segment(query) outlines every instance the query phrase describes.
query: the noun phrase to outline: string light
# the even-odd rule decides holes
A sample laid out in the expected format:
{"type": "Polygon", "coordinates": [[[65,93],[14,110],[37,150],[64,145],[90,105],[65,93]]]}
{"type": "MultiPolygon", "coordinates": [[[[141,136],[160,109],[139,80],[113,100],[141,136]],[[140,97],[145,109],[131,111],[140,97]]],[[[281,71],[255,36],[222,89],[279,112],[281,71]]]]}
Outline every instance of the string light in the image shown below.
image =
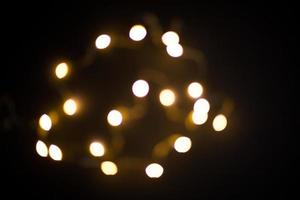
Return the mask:
{"type": "Polygon", "coordinates": [[[61,79],[65,77],[66,77],[67,73],[68,75],[69,69],[69,68],[67,64],[63,62],[63,63],[58,64],[55,70],[56,77],[59,79],[61,79]]]}
{"type": "Polygon", "coordinates": [[[92,142],[89,147],[90,153],[95,157],[100,157],[104,155],[105,151],[105,149],[102,143],[98,142],[92,142]]]}
{"type": "Polygon", "coordinates": [[[182,56],[183,52],[183,47],[179,44],[171,44],[167,46],[166,49],[168,54],[172,57],[178,57],[182,56]]]}
{"type": "Polygon", "coordinates": [[[121,125],[123,118],[121,112],[117,110],[113,110],[109,112],[107,118],[108,123],[112,126],[117,126],[121,125]]]}
{"type": "Polygon", "coordinates": [[[135,96],[140,98],[144,97],[148,94],[149,90],[149,84],[144,80],[138,80],[135,82],[134,83],[132,87],[132,91],[135,96]]]}
{"type": "Polygon", "coordinates": [[[147,32],[144,26],[140,25],[135,25],[130,29],[129,36],[130,38],[135,41],[139,41],[143,40],[146,36],[147,32]]]}
{"type": "Polygon", "coordinates": [[[70,98],[71,99],[66,100],[63,106],[63,111],[64,109],[65,114],[70,115],[74,115],[76,113],[77,109],[77,104],[75,100],[70,98]]]}
{"type": "Polygon", "coordinates": [[[176,99],[175,93],[171,90],[169,89],[165,89],[161,91],[159,97],[159,99],[162,105],[166,106],[170,106],[174,104],[176,99]]]}
{"type": "Polygon", "coordinates": [[[48,149],[45,143],[40,140],[38,140],[36,144],[36,151],[38,154],[39,155],[42,157],[47,157],[48,155],[48,149]]]}
{"type": "Polygon", "coordinates": [[[57,161],[61,161],[63,156],[61,149],[57,146],[52,144],[51,146],[50,144],[49,151],[49,155],[53,160],[57,161]]]}
{"type": "Polygon", "coordinates": [[[101,168],[102,172],[106,175],[113,175],[117,174],[118,170],[117,165],[114,163],[110,161],[105,161],[101,163],[101,168]]]}
{"type": "Polygon", "coordinates": [[[163,174],[164,170],[162,166],[156,163],[151,163],[153,164],[149,164],[146,168],[145,171],[148,177],[153,178],[158,178],[163,174]]]}
{"type": "Polygon", "coordinates": [[[210,109],[210,105],[208,101],[206,99],[202,98],[198,99],[194,104],[194,111],[202,113],[208,113],[210,109]]]}
{"type": "Polygon", "coordinates": [[[182,137],[177,138],[174,144],[174,148],[177,152],[181,153],[185,153],[190,150],[191,146],[192,146],[192,142],[191,142],[190,138],[182,136],[182,137]]]}
{"type": "Polygon", "coordinates": [[[43,130],[48,131],[51,129],[52,125],[52,121],[50,117],[46,114],[44,114],[40,117],[39,121],[39,125],[43,130]]]}
{"type": "Polygon", "coordinates": [[[179,37],[177,33],[173,31],[169,31],[165,33],[162,35],[162,39],[161,37],[163,43],[167,46],[177,44],[179,43],[179,37]]]}
{"type": "Polygon", "coordinates": [[[192,99],[196,99],[198,98],[202,95],[203,91],[203,88],[201,84],[197,82],[193,82],[191,83],[190,83],[187,90],[190,97],[194,98],[192,99]]]}
{"type": "Polygon", "coordinates": [[[200,112],[196,110],[197,111],[193,111],[192,115],[192,119],[193,123],[197,125],[201,125],[203,124],[207,121],[208,117],[208,116],[207,112],[200,112]]]}
{"type": "Polygon", "coordinates": [[[104,49],[108,47],[109,46],[111,42],[111,38],[110,36],[106,34],[101,34],[103,35],[98,36],[95,43],[96,47],[96,48],[100,49],[104,49]]]}
{"type": "Polygon", "coordinates": [[[213,126],[214,130],[218,132],[224,130],[226,128],[227,124],[227,118],[222,114],[220,114],[216,116],[213,121],[213,126]]]}

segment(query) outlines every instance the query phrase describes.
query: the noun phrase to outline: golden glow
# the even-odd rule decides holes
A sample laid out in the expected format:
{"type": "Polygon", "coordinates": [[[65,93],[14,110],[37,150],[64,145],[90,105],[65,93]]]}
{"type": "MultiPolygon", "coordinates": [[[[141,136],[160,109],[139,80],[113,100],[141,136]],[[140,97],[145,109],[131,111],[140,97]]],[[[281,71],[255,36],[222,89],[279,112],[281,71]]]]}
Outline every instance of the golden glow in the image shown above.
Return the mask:
{"type": "Polygon", "coordinates": [[[104,49],[108,47],[109,46],[111,42],[111,38],[110,36],[106,34],[101,34],[103,35],[98,36],[95,43],[96,47],[96,48],[100,49],[104,49]]]}
{"type": "Polygon", "coordinates": [[[50,145],[49,150],[49,155],[53,160],[57,161],[61,161],[63,156],[62,153],[62,152],[58,146],[54,145],[50,145]]]}
{"type": "Polygon", "coordinates": [[[107,118],[108,123],[112,126],[119,126],[122,122],[123,118],[121,112],[120,112],[117,110],[113,110],[109,112],[107,118]]]}
{"type": "Polygon", "coordinates": [[[147,32],[144,26],[140,25],[135,25],[130,29],[129,36],[130,38],[135,41],[140,41],[144,39],[147,33],[147,32]]]}
{"type": "Polygon", "coordinates": [[[77,105],[76,101],[72,99],[67,99],[69,100],[66,100],[63,106],[63,111],[64,109],[65,114],[70,115],[74,115],[76,113],[77,109],[77,105]]]}
{"type": "Polygon", "coordinates": [[[161,91],[159,97],[161,104],[165,106],[169,106],[173,105],[176,99],[175,93],[171,90],[169,89],[165,89],[161,91]]]}
{"type": "Polygon", "coordinates": [[[118,171],[117,165],[114,163],[110,161],[105,161],[101,163],[101,168],[102,172],[106,175],[115,175],[118,171]]]}
{"type": "Polygon", "coordinates": [[[164,170],[162,166],[156,163],[151,163],[153,164],[149,164],[146,168],[145,171],[148,177],[153,178],[158,178],[162,175],[164,170]]]}
{"type": "Polygon", "coordinates": [[[210,105],[208,101],[206,99],[202,98],[198,99],[194,104],[194,108],[193,106],[194,111],[204,113],[208,113],[210,109],[210,105]]]}
{"type": "Polygon", "coordinates": [[[68,73],[69,72],[69,68],[67,64],[65,63],[62,63],[58,64],[55,70],[56,77],[59,79],[61,79],[65,77],[68,73]]]}
{"type": "Polygon", "coordinates": [[[193,123],[197,125],[201,125],[205,123],[206,122],[208,118],[208,114],[205,112],[193,111],[192,115],[192,119],[193,123]]]}
{"type": "Polygon", "coordinates": [[[45,143],[39,140],[38,141],[36,144],[36,151],[38,154],[39,155],[42,157],[47,157],[48,153],[48,149],[45,143]]]}
{"type": "Polygon", "coordinates": [[[50,130],[52,126],[52,122],[50,117],[46,114],[44,114],[40,117],[39,121],[39,125],[43,130],[48,131],[50,130]]]}
{"type": "Polygon", "coordinates": [[[177,152],[181,153],[185,153],[185,152],[189,151],[192,145],[192,143],[190,139],[190,138],[182,136],[182,137],[177,138],[174,144],[174,148],[177,152]]]}
{"type": "Polygon", "coordinates": [[[225,129],[227,125],[227,121],[226,117],[222,114],[220,114],[216,116],[213,121],[213,127],[215,131],[221,131],[225,129]]]}
{"type": "Polygon", "coordinates": [[[148,94],[149,90],[149,84],[144,80],[138,80],[136,81],[135,81],[132,87],[132,91],[135,96],[140,98],[144,97],[148,94]]]}
{"type": "Polygon", "coordinates": [[[187,91],[188,91],[189,96],[195,99],[200,97],[201,96],[203,92],[203,88],[201,84],[197,82],[192,82],[194,83],[189,84],[187,91]]]}
{"type": "Polygon", "coordinates": [[[172,31],[169,31],[165,33],[162,36],[162,42],[167,46],[175,44],[178,44],[179,42],[179,37],[177,33],[172,31]]]}
{"type": "Polygon", "coordinates": [[[98,142],[94,142],[90,144],[89,149],[91,154],[96,157],[100,157],[104,155],[105,151],[105,149],[102,143],[98,142]]]}
{"type": "Polygon", "coordinates": [[[180,57],[183,53],[183,47],[179,44],[170,44],[172,45],[168,45],[166,48],[168,54],[172,57],[180,57]]]}

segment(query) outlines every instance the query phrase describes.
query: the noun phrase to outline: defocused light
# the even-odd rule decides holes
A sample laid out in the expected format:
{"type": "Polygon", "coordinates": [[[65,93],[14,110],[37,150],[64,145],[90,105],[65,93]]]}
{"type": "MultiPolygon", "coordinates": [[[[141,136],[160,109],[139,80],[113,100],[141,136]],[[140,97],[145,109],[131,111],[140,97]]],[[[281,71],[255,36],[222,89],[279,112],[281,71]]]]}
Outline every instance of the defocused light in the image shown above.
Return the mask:
{"type": "Polygon", "coordinates": [[[42,157],[47,157],[48,153],[48,149],[45,143],[39,140],[38,141],[36,144],[36,150],[39,156],[40,155],[42,157]]]}
{"type": "Polygon", "coordinates": [[[188,90],[187,89],[189,96],[195,99],[200,97],[201,96],[203,92],[203,88],[201,84],[197,82],[194,82],[190,84],[189,83],[188,90]]]}
{"type": "Polygon", "coordinates": [[[208,118],[208,114],[205,112],[200,112],[196,110],[197,111],[193,111],[192,115],[192,119],[193,123],[197,125],[201,125],[205,123],[206,122],[208,118]]]}
{"type": "Polygon", "coordinates": [[[135,96],[138,97],[144,97],[148,94],[149,90],[149,85],[146,81],[142,80],[139,80],[135,81],[132,87],[132,90],[135,96]]]}
{"type": "Polygon", "coordinates": [[[185,152],[189,151],[189,150],[191,147],[192,143],[190,139],[191,138],[185,137],[180,137],[178,138],[177,138],[174,144],[174,148],[177,152],[181,153],[185,153],[185,152]]]}
{"type": "Polygon", "coordinates": [[[168,54],[172,57],[180,57],[183,53],[183,47],[179,44],[173,44],[169,45],[166,47],[167,51],[168,54]]]}
{"type": "Polygon", "coordinates": [[[162,42],[167,46],[175,44],[178,44],[179,42],[179,37],[177,33],[172,31],[169,31],[165,33],[162,36],[162,42]]]}
{"type": "Polygon", "coordinates": [[[227,125],[227,121],[226,117],[222,114],[220,114],[216,116],[213,121],[213,127],[215,131],[221,131],[225,129],[227,125]]]}
{"type": "Polygon", "coordinates": [[[50,117],[46,114],[44,114],[40,117],[39,121],[39,125],[43,130],[48,131],[50,130],[52,126],[52,122],[50,117]]]}
{"type": "Polygon", "coordinates": [[[176,98],[175,94],[172,90],[168,89],[165,89],[161,91],[159,97],[161,104],[165,106],[172,106],[170,105],[174,104],[176,98]]]}
{"type": "Polygon", "coordinates": [[[158,178],[162,175],[164,170],[162,166],[156,163],[151,163],[153,164],[148,165],[145,170],[148,177],[153,178],[158,178]]]}
{"type": "Polygon", "coordinates": [[[67,99],[69,100],[66,100],[63,106],[63,108],[64,112],[68,115],[74,115],[76,113],[77,109],[77,105],[75,101],[76,100],[71,99],[67,99]]]}
{"type": "Polygon", "coordinates": [[[108,123],[112,126],[119,126],[122,122],[122,118],[123,120],[122,114],[117,110],[113,110],[109,112],[107,118],[108,123]]]}
{"type": "Polygon", "coordinates": [[[105,151],[105,149],[102,143],[98,142],[94,142],[90,144],[89,149],[91,154],[96,157],[100,157],[104,155],[105,151]]]}
{"type": "Polygon", "coordinates": [[[105,161],[101,163],[101,169],[105,175],[115,175],[118,171],[117,165],[114,163],[110,161],[105,161]]]}
{"type": "Polygon", "coordinates": [[[58,64],[55,70],[55,73],[58,79],[61,79],[65,77],[68,73],[69,69],[67,64],[65,63],[61,63],[59,64],[58,64]]]}
{"type": "Polygon", "coordinates": [[[147,33],[147,32],[144,26],[140,25],[135,25],[130,29],[129,36],[130,38],[135,41],[140,41],[144,39],[147,33]]]}
{"type": "Polygon", "coordinates": [[[193,106],[194,111],[198,112],[207,113],[208,113],[210,109],[210,105],[208,101],[206,99],[202,98],[198,99],[194,104],[194,108],[193,106]]]}
{"type": "Polygon", "coordinates": [[[106,34],[101,34],[103,35],[98,36],[96,40],[95,44],[98,49],[104,49],[108,47],[111,41],[111,37],[110,36],[106,34]]]}
{"type": "Polygon", "coordinates": [[[62,152],[58,146],[54,145],[50,145],[49,150],[49,155],[53,160],[57,161],[61,161],[63,156],[62,153],[62,152]]]}

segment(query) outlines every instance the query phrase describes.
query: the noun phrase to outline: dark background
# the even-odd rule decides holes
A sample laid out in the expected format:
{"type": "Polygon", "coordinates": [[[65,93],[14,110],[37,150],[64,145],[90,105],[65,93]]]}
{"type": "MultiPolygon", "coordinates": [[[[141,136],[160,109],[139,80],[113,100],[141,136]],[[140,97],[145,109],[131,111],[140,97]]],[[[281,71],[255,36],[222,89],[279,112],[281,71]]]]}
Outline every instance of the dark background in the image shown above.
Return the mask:
{"type": "Polygon", "coordinates": [[[231,199],[235,197],[242,199],[259,199],[272,198],[285,199],[297,188],[293,180],[295,173],[290,166],[297,160],[291,153],[296,151],[296,147],[288,145],[288,139],[293,133],[290,118],[294,116],[296,108],[291,99],[291,91],[296,91],[292,79],[292,69],[295,65],[292,60],[292,53],[288,46],[296,39],[294,29],[296,25],[295,11],[292,4],[255,4],[239,5],[219,4],[212,6],[189,3],[147,3],[138,4],[113,4],[105,3],[94,5],[62,5],[58,3],[47,3],[35,6],[9,5],[1,8],[9,12],[1,14],[2,49],[4,53],[1,66],[1,131],[2,177],[1,195],[7,194],[9,199],[18,196],[40,199],[142,199],[146,198],[185,199],[195,198],[214,199],[218,198],[231,199]],[[219,90],[234,100],[235,106],[231,124],[225,135],[220,137],[206,136],[205,142],[198,142],[187,156],[169,159],[165,173],[159,180],[149,180],[142,171],[134,171],[113,177],[107,177],[101,174],[98,169],[83,168],[71,162],[55,163],[49,160],[42,159],[36,155],[34,147],[37,137],[32,123],[41,111],[41,101],[52,98],[53,88],[49,87],[47,76],[54,61],[61,56],[77,58],[83,54],[87,44],[92,41],[100,30],[128,27],[137,22],[145,12],[151,12],[158,16],[163,27],[166,31],[173,19],[180,19],[183,25],[182,34],[188,44],[203,51],[208,61],[208,80],[212,88],[219,90]]]}

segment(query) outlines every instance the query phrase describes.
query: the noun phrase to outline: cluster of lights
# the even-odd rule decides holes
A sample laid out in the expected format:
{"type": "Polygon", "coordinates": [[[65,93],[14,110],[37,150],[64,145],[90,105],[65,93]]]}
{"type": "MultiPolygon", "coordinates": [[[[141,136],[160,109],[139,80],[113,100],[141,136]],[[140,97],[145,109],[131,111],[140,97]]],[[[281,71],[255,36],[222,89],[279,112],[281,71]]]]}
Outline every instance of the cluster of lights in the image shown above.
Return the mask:
{"type": "MultiPolygon", "coordinates": [[[[202,125],[207,121],[210,108],[208,100],[202,97],[203,91],[203,86],[198,82],[191,82],[186,89],[187,94],[191,99],[195,100],[191,114],[191,119],[194,125],[202,125]]],[[[172,57],[180,57],[183,53],[183,48],[180,44],[180,39],[177,33],[173,31],[168,31],[162,35],[161,39],[166,48],[167,53],[172,57]]],[[[63,158],[62,150],[57,146],[53,144],[48,147],[43,141],[38,140],[36,144],[36,153],[42,157],[46,157],[49,155],[54,161],[61,161],[63,158]]],[[[158,95],[158,99],[162,106],[166,107],[170,107],[176,103],[176,95],[175,91],[169,88],[163,88],[158,95]]],[[[144,98],[149,94],[150,88],[149,83],[145,80],[140,79],[135,81],[132,85],[132,92],[135,97],[140,98],[144,98]]],[[[173,149],[179,153],[186,153],[192,148],[192,142],[190,138],[185,136],[178,136],[173,143],[173,149]]],[[[142,25],[134,25],[129,32],[129,38],[136,42],[141,41],[147,36],[147,29],[142,25]]],[[[122,125],[123,121],[123,115],[120,110],[114,109],[107,113],[107,121],[110,126],[115,127],[122,125]]],[[[103,157],[107,152],[107,150],[102,142],[94,141],[89,144],[89,151],[92,157],[103,157]]],[[[63,103],[62,108],[63,112],[68,116],[74,116],[78,111],[78,102],[73,98],[69,98],[63,103]]],[[[164,170],[160,164],[156,163],[152,163],[146,166],[145,171],[146,175],[151,178],[158,178],[163,174],[164,170]]],[[[100,168],[105,175],[113,175],[117,174],[118,170],[116,163],[107,160],[100,163],[100,168]]],[[[213,120],[212,125],[214,130],[219,132],[225,129],[227,125],[227,120],[224,114],[218,114],[213,120]]],[[[101,50],[107,48],[111,43],[111,37],[107,34],[102,34],[96,38],[95,44],[96,48],[101,50]]],[[[53,125],[51,117],[46,114],[42,114],[39,119],[39,128],[46,132],[50,131],[53,125]]],[[[58,79],[63,79],[69,74],[70,68],[67,63],[64,62],[57,65],[55,69],[55,74],[58,79]]]]}

